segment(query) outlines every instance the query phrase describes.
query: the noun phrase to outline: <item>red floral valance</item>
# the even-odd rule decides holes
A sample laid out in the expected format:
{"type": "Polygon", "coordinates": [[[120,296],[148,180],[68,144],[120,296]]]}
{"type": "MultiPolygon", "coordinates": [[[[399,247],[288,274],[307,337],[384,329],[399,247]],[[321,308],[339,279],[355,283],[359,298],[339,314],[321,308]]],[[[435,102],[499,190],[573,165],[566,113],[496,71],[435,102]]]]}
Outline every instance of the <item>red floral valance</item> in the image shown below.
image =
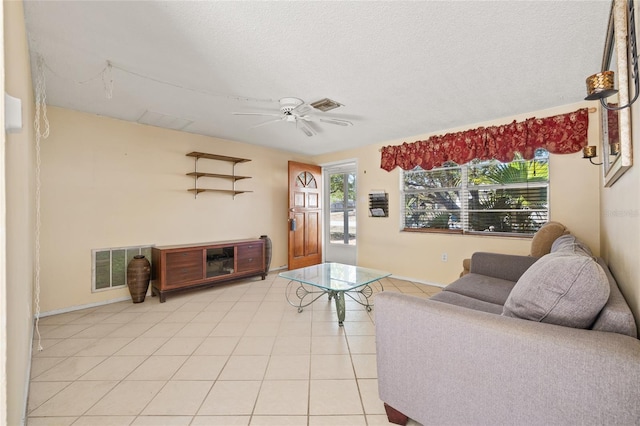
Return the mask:
{"type": "Polygon", "coordinates": [[[381,168],[390,171],[399,166],[405,170],[410,170],[418,166],[426,170],[438,167],[448,161],[464,164],[474,159],[496,159],[502,162],[512,161],[517,151],[526,159],[532,159],[536,149],[543,148],[554,154],[565,154],[578,152],[587,145],[588,117],[587,107],[570,113],[543,118],[531,118],[521,122],[514,121],[507,125],[485,127],[454,133],[430,137],[426,140],[394,146],[382,147],[381,168]]]}

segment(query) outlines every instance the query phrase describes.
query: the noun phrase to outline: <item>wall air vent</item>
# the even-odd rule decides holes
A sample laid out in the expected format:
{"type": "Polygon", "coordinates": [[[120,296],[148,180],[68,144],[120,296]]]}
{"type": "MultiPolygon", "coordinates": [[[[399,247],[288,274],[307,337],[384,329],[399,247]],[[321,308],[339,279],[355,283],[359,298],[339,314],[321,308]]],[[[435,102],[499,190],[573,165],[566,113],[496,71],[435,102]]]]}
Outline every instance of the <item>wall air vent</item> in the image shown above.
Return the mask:
{"type": "Polygon", "coordinates": [[[150,245],[145,246],[135,246],[114,248],[92,249],[92,292],[121,288],[127,286],[127,268],[129,263],[135,255],[145,255],[147,259],[151,262],[152,258],[152,250],[150,245]]]}
{"type": "Polygon", "coordinates": [[[310,105],[314,108],[324,112],[337,108],[344,105],[339,103],[328,98],[325,98],[318,101],[311,103],[310,105]]]}

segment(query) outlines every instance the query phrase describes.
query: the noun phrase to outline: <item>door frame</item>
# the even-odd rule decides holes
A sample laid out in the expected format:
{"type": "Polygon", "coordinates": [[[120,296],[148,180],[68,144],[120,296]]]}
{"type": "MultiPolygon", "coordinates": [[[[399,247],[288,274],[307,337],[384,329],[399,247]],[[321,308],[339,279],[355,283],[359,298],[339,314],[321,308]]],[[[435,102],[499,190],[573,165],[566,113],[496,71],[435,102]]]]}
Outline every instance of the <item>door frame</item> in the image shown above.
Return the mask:
{"type": "Polygon", "coordinates": [[[348,245],[330,244],[330,200],[330,173],[353,171],[356,176],[356,223],[358,220],[358,163],[357,158],[352,158],[333,162],[321,164],[323,176],[322,182],[323,188],[323,230],[322,234],[323,238],[323,262],[330,262],[332,261],[341,263],[357,265],[357,232],[356,235],[356,245],[348,245]]]}
{"type": "MultiPolygon", "coordinates": [[[[7,378],[7,349],[8,345],[7,334],[7,297],[6,274],[6,250],[7,244],[6,231],[4,227],[6,223],[6,200],[5,159],[6,141],[5,122],[4,99],[0,103],[0,127],[2,131],[0,138],[0,185],[0,220],[2,221],[3,227],[0,233],[0,244],[3,248],[0,252],[0,345],[3,349],[0,352],[0,377],[7,378]]],[[[4,2],[0,7],[0,46],[0,85],[4,94],[5,88],[5,65],[4,60],[5,54],[4,27],[4,2]]],[[[7,403],[8,399],[7,390],[8,389],[7,380],[3,380],[3,382],[0,386],[0,424],[6,424],[8,407],[7,403]]],[[[27,398],[25,394],[25,403],[23,408],[27,408],[27,398]]]]}

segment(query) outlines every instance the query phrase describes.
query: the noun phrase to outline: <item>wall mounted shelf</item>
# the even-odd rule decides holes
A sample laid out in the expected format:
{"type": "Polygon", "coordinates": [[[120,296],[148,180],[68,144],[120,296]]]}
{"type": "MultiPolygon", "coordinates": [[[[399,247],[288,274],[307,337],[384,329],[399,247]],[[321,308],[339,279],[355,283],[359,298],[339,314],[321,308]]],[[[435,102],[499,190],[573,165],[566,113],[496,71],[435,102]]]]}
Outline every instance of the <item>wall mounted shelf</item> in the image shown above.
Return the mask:
{"type": "Polygon", "coordinates": [[[232,194],[233,196],[244,193],[251,192],[253,191],[240,190],[236,190],[235,185],[236,181],[251,178],[250,176],[235,175],[235,168],[236,164],[251,161],[250,159],[213,154],[198,152],[189,152],[186,156],[195,158],[194,168],[194,172],[187,173],[186,175],[194,178],[194,187],[187,190],[193,192],[196,196],[202,192],[219,192],[232,194]],[[232,174],[213,173],[205,172],[199,172],[197,166],[200,158],[214,160],[232,163],[232,174]],[[232,189],[219,189],[198,187],[198,178],[215,178],[229,180],[233,182],[232,189]]]}
{"type": "Polygon", "coordinates": [[[186,174],[189,176],[193,176],[197,178],[204,177],[209,177],[222,178],[236,180],[251,178],[248,176],[230,175],[214,173],[195,172],[191,172],[186,174]]]}
{"type": "Polygon", "coordinates": [[[240,194],[248,192],[252,192],[253,191],[235,190],[218,189],[198,188],[191,188],[187,191],[196,193],[196,195],[202,192],[217,192],[228,193],[234,195],[240,194]]]}

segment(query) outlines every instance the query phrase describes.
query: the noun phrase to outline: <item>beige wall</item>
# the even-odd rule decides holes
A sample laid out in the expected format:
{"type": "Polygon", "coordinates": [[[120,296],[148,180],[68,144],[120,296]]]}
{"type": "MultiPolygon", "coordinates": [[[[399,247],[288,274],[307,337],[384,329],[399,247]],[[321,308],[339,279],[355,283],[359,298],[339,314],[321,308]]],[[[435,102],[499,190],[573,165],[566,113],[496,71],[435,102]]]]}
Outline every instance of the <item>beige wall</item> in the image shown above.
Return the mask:
{"type": "MultiPolygon", "coordinates": [[[[440,284],[449,283],[458,276],[462,268],[462,261],[476,251],[488,251],[525,254],[529,253],[530,239],[524,238],[479,236],[405,232],[400,232],[400,187],[399,168],[389,173],[380,168],[380,147],[424,139],[430,134],[423,134],[373,145],[349,151],[317,156],[313,160],[319,164],[335,162],[347,158],[358,158],[358,264],[390,271],[395,275],[440,284]],[[382,189],[389,193],[390,213],[389,218],[378,218],[368,217],[368,192],[382,189]],[[443,263],[440,256],[446,252],[449,260],[443,263]]],[[[561,221],[576,235],[587,243],[597,255],[600,251],[598,182],[599,168],[582,159],[580,153],[568,155],[552,155],[550,160],[551,186],[550,192],[551,220],[561,221]]],[[[514,120],[522,120],[534,116],[543,117],[572,111],[590,104],[581,103],[506,118],[444,131],[438,133],[453,132],[483,126],[508,123],[514,120]]],[[[589,132],[590,144],[596,144],[599,132],[599,126],[596,114],[590,114],[590,127],[589,132]]]]}
{"type": "MultiPolygon", "coordinates": [[[[611,187],[602,189],[602,207],[601,222],[603,255],[618,282],[625,297],[633,310],[637,321],[640,317],[640,269],[638,264],[640,251],[640,204],[639,200],[640,176],[640,170],[638,164],[630,169],[611,187]]],[[[634,134],[634,148],[638,153],[638,137],[634,134]]],[[[634,123],[635,129],[640,123],[637,118],[634,123]]],[[[633,116],[638,116],[635,110],[633,116]]]]}
{"type": "MultiPolygon", "coordinates": [[[[287,160],[305,161],[304,157],[250,145],[121,121],[54,107],[49,107],[51,135],[42,145],[42,308],[45,312],[85,305],[128,296],[127,288],[91,293],[91,249],[153,244],[160,245],[204,242],[257,237],[267,233],[273,241],[272,269],[287,265],[287,160]],[[236,173],[253,177],[238,182],[236,187],[254,192],[233,196],[221,193],[200,193],[196,199],[187,189],[193,186],[193,179],[184,175],[193,170],[194,160],[184,154],[195,151],[247,158],[253,161],[236,165],[236,173]]],[[[199,159],[198,170],[231,174],[231,164],[199,159]]],[[[231,187],[231,182],[201,178],[198,186],[231,187]]]]}
{"type": "Polygon", "coordinates": [[[33,318],[32,302],[33,298],[34,240],[35,219],[34,212],[35,189],[34,182],[35,154],[33,132],[30,125],[34,112],[34,100],[31,81],[31,75],[24,21],[22,2],[4,1],[5,81],[5,89],[9,94],[22,100],[23,129],[20,133],[8,134],[6,138],[5,159],[6,199],[7,211],[6,215],[7,311],[7,396],[8,403],[7,420],[9,425],[21,424],[24,415],[30,358],[33,318]]]}
{"type": "MultiPolygon", "coordinates": [[[[127,297],[127,289],[91,293],[91,249],[148,244],[160,245],[212,241],[270,235],[274,243],[272,269],[286,265],[286,190],[286,169],[288,160],[322,163],[357,158],[359,174],[358,261],[361,265],[388,270],[398,276],[442,284],[452,281],[460,273],[462,260],[479,250],[527,254],[530,246],[530,239],[413,233],[399,232],[399,171],[387,172],[379,168],[379,146],[405,141],[391,141],[354,150],[306,159],[290,154],[249,145],[140,125],[59,108],[50,107],[51,135],[43,144],[42,229],[42,309],[47,312],[127,297]],[[193,184],[185,174],[193,169],[193,160],[184,155],[193,150],[250,158],[251,162],[239,165],[237,172],[254,177],[237,185],[255,192],[238,195],[234,200],[230,195],[205,193],[195,198],[185,190],[193,184]],[[367,212],[367,193],[374,189],[386,189],[390,195],[390,218],[369,218],[367,212]],[[448,262],[441,262],[442,252],[448,253],[448,262]]],[[[600,248],[598,194],[592,190],[598,186],[598,168],[581,159],[579,154],[551,157],[551,217],[564,223],[599,254],[600,248]]],[[[583,105],[572,105],[477,125],[499,124],[532,116],[546,116],[574,110],[583,105]]],[[[593,125],[589,132],[597,135],[599,129],[593,125]]],[[[207,167],[206,160],[200,160],[200,168],[207,167]]],[[[419,135],[405,140],[422,139],[425,135],[419,135]]]]}
{"type": "MultiPolygon", "coordinates": [[[[640,321],[640,269],[638,265],[640,250],[640,154],[640,106],[637,102],[631,109],[633,151],[635,152],[635,165],[631,168],[610,188],[601,188],[601,227],[603,256],[608,263],[636,317],[636,322],[640,321]]],[[[640,30],[637,22],[636,34],[640,30]]]]}

